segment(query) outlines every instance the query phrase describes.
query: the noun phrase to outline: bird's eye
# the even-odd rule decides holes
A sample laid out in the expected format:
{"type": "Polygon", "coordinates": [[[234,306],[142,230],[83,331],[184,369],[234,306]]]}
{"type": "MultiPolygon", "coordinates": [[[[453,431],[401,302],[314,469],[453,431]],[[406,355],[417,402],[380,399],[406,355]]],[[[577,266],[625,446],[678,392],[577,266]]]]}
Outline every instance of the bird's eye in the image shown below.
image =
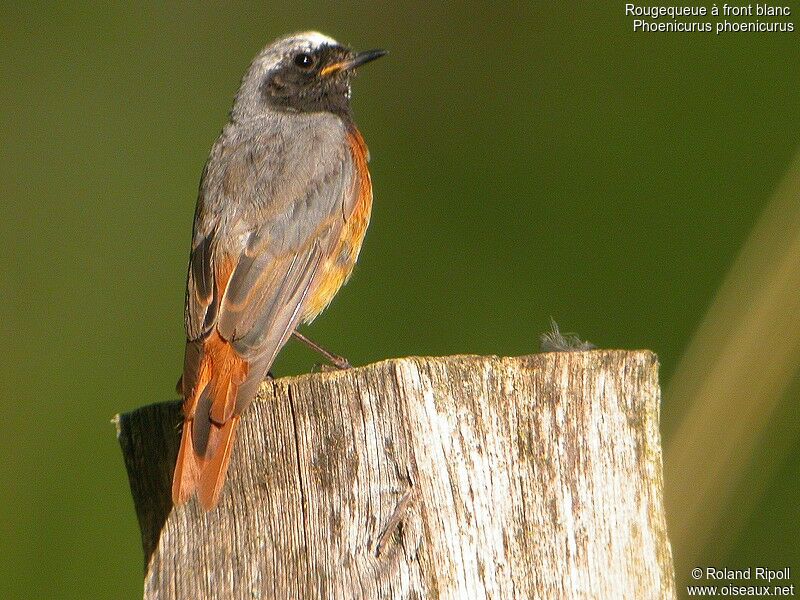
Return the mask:
{"type": "Polygon", "coordinates": [[[310,68],[314,65],[315,61],[313,57],[306,53],[301,53],[295,56],[294,61],[295,65],[304,69],[310,68]]]}

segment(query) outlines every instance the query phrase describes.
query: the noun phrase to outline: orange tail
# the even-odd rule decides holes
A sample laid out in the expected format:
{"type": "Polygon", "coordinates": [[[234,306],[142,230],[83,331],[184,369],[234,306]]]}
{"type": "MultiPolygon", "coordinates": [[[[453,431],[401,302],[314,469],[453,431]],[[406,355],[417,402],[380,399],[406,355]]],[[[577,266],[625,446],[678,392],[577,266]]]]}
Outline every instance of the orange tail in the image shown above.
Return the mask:
{"type": "Polygon", "coordinates": [[[233,446],[239,415],[235,413],[238,388],[247,379],[248,363],[238,355],[227,342],[214,332],[204,342],[190,342],[187,347],[183,379],[184,405],[184,422],[180,448],[173,479],[172,496],[174,505],[184,504],[196,492],[203,508],[208,511],[217,504],[224,484],[233,446]]]}

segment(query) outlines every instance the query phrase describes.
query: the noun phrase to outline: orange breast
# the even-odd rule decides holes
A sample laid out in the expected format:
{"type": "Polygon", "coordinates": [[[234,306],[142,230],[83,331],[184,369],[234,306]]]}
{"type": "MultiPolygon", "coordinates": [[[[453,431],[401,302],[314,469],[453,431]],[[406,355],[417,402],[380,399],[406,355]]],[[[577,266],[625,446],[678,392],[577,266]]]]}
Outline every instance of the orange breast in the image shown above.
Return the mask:
{"type": "Polygon", "coordinates": [[[357,260],[370,219],[372,203],[372,186],[367,164],[368,151],[362,135],[353,127],[348,135],[349,142],[357,175],[357,198],[353,209],[342,230],[338,244],[322,266],[321,278],[309,297],[303,315],[303,321],[310,322],[324,310],[351,274],[357,260]]]}

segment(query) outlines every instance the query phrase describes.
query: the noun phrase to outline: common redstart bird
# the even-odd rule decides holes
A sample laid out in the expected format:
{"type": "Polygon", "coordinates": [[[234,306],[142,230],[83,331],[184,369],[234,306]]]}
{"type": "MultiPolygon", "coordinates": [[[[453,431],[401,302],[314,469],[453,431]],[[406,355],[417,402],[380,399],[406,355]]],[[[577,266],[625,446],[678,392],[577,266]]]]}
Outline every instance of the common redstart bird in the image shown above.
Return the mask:
{"type": "Polygon", "coordinates": [[[202,175],[194,221],[185,306],[186,345],[184,367],[179,389],[183,397],[183,430],[173,481],[173,504],[180,505],[197,493],[201,506],[208,511],[217,504],[223,487],[238,423],[279,352],[301,322],[310,322],[326,307],[350,275],[358,257],[371,214],[372,196],[367,147],[353,120],[350,103],[352,74],[356,68],[387,53],[381,49],[358,53],[317,32],[305,32],[274,41],[256,56],[243,78],[227,123],[212,149],[202,175]]]}

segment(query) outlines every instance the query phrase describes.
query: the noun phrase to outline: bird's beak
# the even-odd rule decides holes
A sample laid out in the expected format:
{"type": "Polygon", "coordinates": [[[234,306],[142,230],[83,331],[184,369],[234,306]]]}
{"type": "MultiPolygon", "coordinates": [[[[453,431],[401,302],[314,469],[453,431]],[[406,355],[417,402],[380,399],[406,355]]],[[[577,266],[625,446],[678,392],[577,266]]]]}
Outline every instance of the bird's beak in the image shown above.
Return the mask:
{"type": "Polygon", "coordinates": [[[352,70],[387,54],[387,50],[378,49],[358,53],[353,58],[328,65],[320,71],[320,76],[325,76],[344,71],[352,70]]]}

